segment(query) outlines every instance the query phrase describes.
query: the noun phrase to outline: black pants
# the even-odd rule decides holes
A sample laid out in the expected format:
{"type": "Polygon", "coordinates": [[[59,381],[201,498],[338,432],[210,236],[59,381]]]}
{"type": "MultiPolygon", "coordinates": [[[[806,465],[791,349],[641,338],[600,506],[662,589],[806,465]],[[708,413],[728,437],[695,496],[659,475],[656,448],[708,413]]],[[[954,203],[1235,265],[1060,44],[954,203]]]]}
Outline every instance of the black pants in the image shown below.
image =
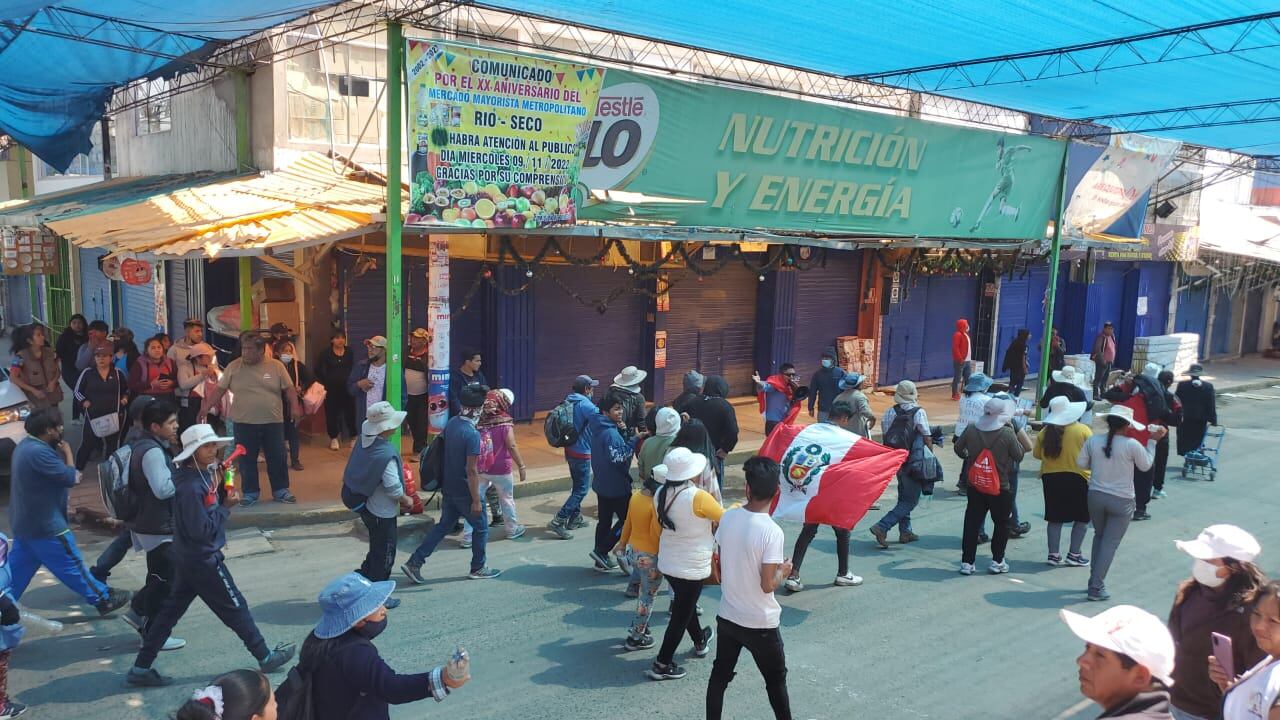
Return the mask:
{"type": "Polygon", "coordinates": [[[175,569],[171,542],[167,542],[146,553],[147,573],[145,585],[132,597],[131,606],[132,611],[145,620],[143,627],[144,634],[153,617],[157,616],[172,587],[175,569]]]}
{"type": "Polygon", "coordinates": [[[326,429],[330,439],[339,439],[344,428],[349,436],[353,438],[357,435],[354,398],[344,389],[337,391],[331,387],[327,387],[324,404],[326,419],[326,429]]]}
{"type": "Polygon", "coordinates": [[[1012,395],[1016,396],[1020,394],[1024,388],[1025,379],[1027,373],[1024,371],[1010,371],[1010,379],[1008,392],[1012,395]]]}
{"type": "Polygon", "coordinates": [[[778,627],[767,629],[747,628],[717,617],[717,642],[716,655],[709,682],[706,701],[706,720],[719,720],[722,716],[723,697],[729,683],[736,675],[735,670],[741,650],[745,648],[752,656],[764,680],[767,693],[776,720],[792,720],[786,681],[787,673],[783,640],[778,627]]]}
{"type": "Polygon", "coordinates": [[[702,640],[702,630],[695,610],[703,588],[702,580],[688,580],[664,574],[673,594],[668,623],[656,661],[665,665],[672,665],[674,655],[683,634],[687,633],[691,640],[696,644],[702,640]]]}
{"type": "Polygon", "coordinates": [[[598,520],[595,530],[595,544],[594,548],[600,555],[607,555],[620,539],[622,527],[625,521],[630,500],[630,496],[616,497],[605,497],[597,494],[598,508],[598,520]]]}
{"type": "Polygon", "coordinates": [[[1135,514],[1145,512],[1149,503],[1153,485],[1154,471],[1154,464],[1152,468],[1146,471],[1140,471],[1135,468],[1133,474],[1133,481],[1135,493],[1135,514]]]}
{"type": "Polygon", "coordinates": [[[427,446],[427,439],[429,427],[428,404],[428,394],[408,395],[405,409],[407,413],[407,421],[413,442],[413,453],[418,456],[427,446]]]}
{"type": "Polygon", "coordinates": [[[777,425],[781,424],[780,421],[774,421],[766,420],[764,426],[764,433],[767,439],[768,436],[777,425]]]}
{"type": "MultiPolygon", "coordinates": [[[[797,538],[793,553],[793,573],[798,576],[805,555],[810,544],[815,537],[819,528],[819,524],[806,524],[797,538]]],[[[836,544],[838,567],[838,575],[842,576],[848,573],[849,541],[850,533],[848,529],[837,528],[833,527],[836,539],[836,544]]]]}
{"type": "Polygon", "coordinates": [[[1163,490],[1165,477],[1167,470],[1170,448],[1169,436],[1167,435],[1158,441],[1155,450],[1154,461],[1152,469],[1153,483],[1153,488],[1157,490],[1163,490]]]}
{"type": "Polygon", "coordinates": [[[193,425],[197,424],[199,410],[202,403],[202,399],[193,395],[185,398],[178,398],[179,406],[178,412],[179,426],[179,433],[193,425]]]}
{"type": "Polygon", "coordinates": [[[975,562],[979,536],[986,517],[989,513],[993,523],[991,543],[992,559],[997,562],[1003,561],[1009,537],[1009,521],[1012,510],[1013,496],[1010,491],[1003,491],[997,496],[986,495],[970,488],[966,496],[967,504],[964,519],[962,542],[962,562],[971,564],[975,562]]]}
{"type": "Polygon", "coordinates": [[[283,430],[286,443],[288,447],[288,454],[290,463],[295,464],[300,463],[300,455],[301,443],[299,430],[297,425],[289,416],[287,411],[283,426],[283,430]]]}
{"type": "Polygon", "coordinates": [[[253,619],[246,602],[218,553],[215,557],[204,559],[198,562],[182,561],[178,563],[170,594],[165,599],[159,612],[149,624],[142,647],[134,663],[138,668],[151,668],[159,651],[191,604],[198,597],[229,628],[235,632],[255,659],[261,661],[269,655],[269,650],[253,619]]]}
{"type": "Polygon", "coordinates": [[[77,470],[83,471],[93,457],[95,453],[100,453],[100,460],[105,460],[110,454],[115,452],[120,446],[123,430],[104,438],[99,438],[93,432],[89,421],[87,417],[83,425],[82,439],[75,458],[75,465],[77,470]]]}
{"type": "Polygon", "coordinates": [[[130,531],[126,528],[122,528],[105,550],[100,554],[90,572],[94,577],[105,584],[112,571],[126,556],[132,547],[132,537],[130,531]]]}
{"type": "Polygon", "coordinates": [[[1093,384],[1093,390],[1095,398],[1100,397],[1103,391],[1107,389],[1106,386],[1107,379],[1112,369],[1112,363],[1097,362],[1093,384]]]}
{"type": "Polygon", "coordinates": [[[369,548],[364,561],[357,572],[372,582],[384,581],[389,579],[394,566],[397,549],[397,517],[381,518],[362,508],[359,514],[369,533],[369,548]]]}

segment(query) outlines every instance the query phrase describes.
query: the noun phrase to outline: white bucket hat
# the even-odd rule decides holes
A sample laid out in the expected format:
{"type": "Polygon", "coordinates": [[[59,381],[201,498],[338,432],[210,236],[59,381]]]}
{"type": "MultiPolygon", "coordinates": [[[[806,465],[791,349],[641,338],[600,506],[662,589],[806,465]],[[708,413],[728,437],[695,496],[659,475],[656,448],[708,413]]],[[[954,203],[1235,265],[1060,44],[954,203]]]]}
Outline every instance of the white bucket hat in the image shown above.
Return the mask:
{"type": "Polygon", "coordinates": [[[1147,611],[1128,605],[1121,605],[1109,609],[1092,618],[1063,609],[1059,615],[1079,638],[1090,644],[1125,655],[1147,668],[1153,677],[1168,686],[1173,684],[1172,673],[1174,669],[1175,649],[1172,637],[1164,622],[1147,611]]]}
{"type": "Polygon", "coordinates": [[[618,374],[614,378],[614,384],[623,387],[632,387],[640,384],[647,376],[647,371],[639,369],[634,366],[627,366],[618,374]]]}
{"type": "Polygon", "coordinates": [[[363,436],[368,437],[375,436],[402,425],[408,412],[395,410],[388,401],[380,401],[369,407],[366,414],[366,419],[362,425],[361,432],[363,436]]]}
{"type": "Polygon", "coordinates": [[[218,436],[209,424],[197,424],[188,428],[181,434],[182,450],[173,460],[174,465],[178,465],[192,456],[199,447],[212,443],[224,446],[232,442],[234,438],[218,436]]]}
{"type": "Polygon", "coordinates": [[[1136,430],[1143,431],[1147,429],[1145,424],[1138,422],[1134,417],[1132,408],[1122,405],[1114,405],[1103,415],[1121,418],[1136,430]]]}
{"type": "Polygon", "coordinates": [[[1205,528],[1196,539],[1188,541],[1174,541],[1178,549],[1199,560],[1206,560],[1230,558],[1242,562],[1252,562],[1261,552],[1260,544],[1251,534],[1239,527],[1227,524],[1217,524],[1205,528]]]}
{"type": "Polygon", "coordinates": [[[1008,422],[1014,416],[1015,406],[1012,400],[994,397],[986,402],[983,408],[983,416],[973,423],[978,430],[986,432],[997,430],[1008,422]]]}
{"type": "Polygon", "coordinates": [[[894,400],[897,405],[908,405],[916,403],[918,399],[918,391],[915,383],[909,380],[902,380],[897,385],[895,389],[894,400]]]}
{"type": "Polygon", "coordinates": [[[1076,378],[1076,369],[1072,366],[1064,366],[1061,370],[1053,371],[1051,377],[1056,382],[1061,382],[1071,384],[1075,384],[1076,378]]]}
{"type": "Polygon", "coordinates": [[[1043,419],[1044,423],[1053,425],[1066,426],[1078,421],[1087,408],[1087,402],[1072,402],[1065,396],[1056,396],[1049,401],[1049,411],[1043,419]]]}
{"type": "Polygon", "coordinates": [[[666,471],[666,483],[677,483],[687,481],[699,477],[705,469],[707,464],[707,457],[682,447],[669,450],[665,456],[662,464],[666,471]]]}

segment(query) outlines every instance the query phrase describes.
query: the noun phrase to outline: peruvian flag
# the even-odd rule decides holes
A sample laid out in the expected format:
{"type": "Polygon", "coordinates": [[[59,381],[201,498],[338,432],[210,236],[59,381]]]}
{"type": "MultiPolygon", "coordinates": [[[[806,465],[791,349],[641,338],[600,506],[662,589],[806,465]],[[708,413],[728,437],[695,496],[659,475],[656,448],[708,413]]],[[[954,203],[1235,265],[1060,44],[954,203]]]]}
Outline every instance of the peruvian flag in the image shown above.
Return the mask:
{"type": "Polygon", "coordinates": [[[808,425],[780,424],[769,436],[759,453],[777,461],[781,467],[781,487],[771,509],[772,516],[777,519],[851,529],[866,513],[883,492],[908,456],[907,450],[888,448],[830,423],[808,425]]]}

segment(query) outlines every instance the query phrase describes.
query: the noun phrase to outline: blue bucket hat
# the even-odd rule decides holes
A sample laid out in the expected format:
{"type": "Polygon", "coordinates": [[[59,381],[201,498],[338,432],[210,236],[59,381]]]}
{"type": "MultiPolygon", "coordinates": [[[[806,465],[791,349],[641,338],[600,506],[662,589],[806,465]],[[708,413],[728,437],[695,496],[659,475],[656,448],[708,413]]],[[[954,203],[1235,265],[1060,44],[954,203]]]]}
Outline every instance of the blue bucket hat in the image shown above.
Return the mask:
{"type": "Polygon", "coordinates": [[[993,383],[992,379],[983,373],[972,373],[969,377],[965,384],[964,389],[965,392],[985,392],[990,389],[993,383]]]}
{"type": "Polygon", "coordinates": [[[839,389],[844,390],[853,389],[858,387],[864,382],[865,378],[863,375],[855,372],[848,372],[842,377],[838,383],[839,389]]]}
{"type": "Polygon", "coordinates": [[[313,631],[318,639],[331,639],[339,636],[351,629],[358,622],[371,614],[389,598],[396,586],[395,581],[372,582],[357,573],[352,572],[333,580],[317,596],[323,615],[313,631]]]}

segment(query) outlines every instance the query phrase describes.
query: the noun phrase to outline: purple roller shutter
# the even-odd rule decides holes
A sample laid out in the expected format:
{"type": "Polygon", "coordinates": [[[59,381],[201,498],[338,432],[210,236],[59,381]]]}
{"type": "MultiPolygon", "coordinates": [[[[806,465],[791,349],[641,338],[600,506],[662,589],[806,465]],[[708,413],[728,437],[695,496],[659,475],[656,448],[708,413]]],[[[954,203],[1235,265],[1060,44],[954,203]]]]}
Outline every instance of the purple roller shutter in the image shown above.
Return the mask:
{"type": "Polygon", "coordinates": [[[671,290],[671,309],[667,318],[668,350],[665,396],[669,399],[681,393],[684,374],[693,368],[704,374],[723,375],[728,381],[732,396],[753,393],[751,375],[754,365],[756,296],[761,284],[757,275],[735,260],[700,283],[690,276],[677,283],[671,290]]]}
{"type": "Polygon", "coordinates": [[[860,289],[861,257],[858,251],[832,251],[827,252],[825,265],[817,265],[809,269],[797,272],[795,339],[792,359],[806,376],[816,370],[822,351],[835,343],[836,337],[857,335],[860,289]]]}

